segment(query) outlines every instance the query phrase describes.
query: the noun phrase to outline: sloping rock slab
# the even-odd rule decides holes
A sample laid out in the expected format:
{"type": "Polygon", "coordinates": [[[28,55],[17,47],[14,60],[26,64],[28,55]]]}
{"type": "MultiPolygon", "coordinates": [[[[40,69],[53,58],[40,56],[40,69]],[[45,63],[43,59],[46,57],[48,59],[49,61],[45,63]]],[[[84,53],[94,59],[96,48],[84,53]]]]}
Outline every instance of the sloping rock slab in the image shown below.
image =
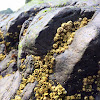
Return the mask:
{"type": "Polygon", "coordinates": [[[15,74],[11,74],[11,75],[1,79],[0,82],[0,100],[11,100],[11,97],[12,99],[18,89],[19,85],[20,85],[21,77],[19,73],[19,72],[18,70],[15,74]]]}

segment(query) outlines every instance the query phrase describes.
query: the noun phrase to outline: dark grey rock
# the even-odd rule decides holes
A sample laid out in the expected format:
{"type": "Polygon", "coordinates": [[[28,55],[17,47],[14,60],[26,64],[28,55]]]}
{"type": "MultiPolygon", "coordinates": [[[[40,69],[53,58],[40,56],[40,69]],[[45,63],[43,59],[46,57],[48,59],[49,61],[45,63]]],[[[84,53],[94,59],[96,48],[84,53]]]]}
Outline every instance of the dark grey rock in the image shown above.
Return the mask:
{"type": "MultiPolygon", "coordinates": [[[[4,38],[6,42],[10,42],[12,43],[8,46],[17,48],[18,46],[18,60],[16,57],[17,65],[16,67],[16,62],[11,63],[7,69],[7,66],[6,66],[9,61],[12,60],[12,56],[13,54],[17,55],[17,51],[11,51],[11,53],[9,48],[8,53],[9,53],[7,56],[4,60],[0,62],[0,74],[5,76],[7,74],[17,70],[17,67],[19,67],[21,63],[20,64],[20,59],[22,58],[26,58],[23,64],[27,66],[24,70],[18,69],[21,75],[23,73],[25,78],[34,71],[34,63],[32,59],[31,54],[43,56],[44,55],[52,48],[52,44],[54,43],[53,39],[56,33],[57,28],[64,22],[66,22],[70,20],[75,21],[79,19],[77,18],[84,17],[91,18],[93,15],[92,21],[86,26],[76,31],[76,34],[74,39],[68,50],[67,50],[63,53],[57,56],[56,57],[56,63],[54,67],[54,74],[53,74],[49,77],[54,80],[55,79],[62,84],[62,86],[69,92],[66,94],[70,95],[73,94],[77,92],[77,88],[81,88],[82,84],[82,81],[83,77],[87,77],[89,75],[93,75],[99,68],[94,66],[98,66],[98,62],[100,58],[100,53],[99,55],[100,47],[100,14],[100,10],[99,6],[100,2],[99,0],[93,1],[95,0],[42,0],[42,2],[39,1],[41,0],[33,0],[33,1],[27,4],[16,12],[10,15],[0,15],[0,27],[3,32],[4,38]],[[22,35],[25,29],[27,29],[26,35],[24,36],[22,35]],[[7,33],[10,33],[8,37],[7,33]],[[77,80],[82,79],[79,81],[77,80]],[[19,41],[19,46],[18,44],[19,41]],[[27,57],[25,56],[28,55],[27,57]]],[[[9,100],[14,97],[15,93],[19,86],[21,78],[18,71],[16,73],[4,78],[0,80],[0,99],[5,100],[9,100]]],[[[25,100],[33,100],[36,98],[31,99],[30,97],[32,96],[33,90],[36,84],[37,83],[29,83],[25,88],[22,94],[22,99],[25,100]]],[[[3,52],[5,47],[4,45],[1,45],[0,50],[0,52],[3,52]]],[[[0,41],[2,41],[1,38],[0,41]]]]}
{"type": "Polygon", "coordinates": [[[44,10],[40,11],[40,12],[33,20],[31,25],[30,23],[29,29],[27,31],[27,35],[25,35],[25,37],[20,41],[19,45],[19,49],[18,54],[19,58],[25,53],[29,54],[42,55],[47,53],[47,50],[51,49],[51,47],[53,43],[53,38],[56,32],[56,30],[61,24],[62,23],[67,21],[71,19],[74,21],[74,20],[78,19],[78,16],[80,16],[80,9],[76,8],[69,8],[65,7],[67,8],[54,8],[56,9],[52,8],[47,9],[46,8],[47,12],[44,12],[44,10]],[[40,20],[39,19],[40,17],[44,17],[40,20]],[[51,15],[52,13],[52,17],[51,15]],[[73,17],[74,16],[76,17],[73,17]]]}
{"type": "MultiPolygon", "coordinates": [[[[98,65],[99,60],[100,56],[99,52],[100,48],[100,11],[99,13],[95,15],[96,16],[91,19],[93,20],[89,22],[88,25],[85,26],[76,31],[76,33],[74,39],[72,43],[69,47],[65,52],[61,54],[56,57],[56,63],[54,69],[54,74],[50,76],[51,79],[55,79],[65,87],[68,92],[68,95],[71,95],[76,93],[77,91],[77,89],[82,89],[82,82],[83,78],[87,77],[88,76],[96,74],[99,69],[100,69],[98,65]]],[[[84,92],[83,95],[85,96],[84,92]]],[[[96,89],[95,87],[94,91],[96,89]]]]}

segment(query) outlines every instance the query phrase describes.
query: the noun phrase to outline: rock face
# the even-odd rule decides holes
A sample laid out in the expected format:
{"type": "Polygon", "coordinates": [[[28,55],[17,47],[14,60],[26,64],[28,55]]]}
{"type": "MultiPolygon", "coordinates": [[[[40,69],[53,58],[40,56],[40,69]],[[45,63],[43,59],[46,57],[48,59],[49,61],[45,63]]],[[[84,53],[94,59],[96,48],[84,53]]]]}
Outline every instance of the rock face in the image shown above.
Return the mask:
{"type": "MultiPolygon", "coordinates": [[[[34,89],[36,87],[37,81],[30,83],[26,82],[26,80],[22,78],[29,78],[32,74],[35,68],[34,62],[33,55],[38,56],[42,58],[52,49],[52,45],[54,44],[54,37],[57,32],[57,28],[61,26],[61,24],[70,21],[74,22],[78,20],[79,18],[83,18],[85,17],[92,20],[85,26],[80,28],[76,31],[75,30],[75,35],[73,41],[63,53],[56,55],[54,53],[55,60],[55,64],[53,70],[54,72],[48,78],[52,80],[58,82],[65,88],[67,92],[67,96],[73,95],[76,94],[81,94],[82,100],[87,97],[84,96],[88,94],[90,94],[87,96],[91,96],[91,92],[82,91],[83,87],[83,79],[89,76],[97,75],[97,71],[99,76],[95,76],[100,78],[100,74],[97,70],[100,70],[100,52],[99,54],[100,48],[100,1],[98,0],[80,0],[54,0],[41,0],[36,0],[29,3],[25,5],[25,6],[14,13],[9,15],[0,15],[0,53],[3,57],[0,57],[0,73],[4,78],[0,78],[0,100],[9,100],[13,99],[17,100],[21,100],[20,97],[24,100],[36,100],[35,96],[34,89]],[[21,91],[19,99],[16,99],[19,96],[15,95],[19,92],[17,91],[19,88],[23,88],[24,85],[24,89],[21,91]],[[22,87],[19,85],[22,84],[22,87]],[[22,83],[25,81],[26,83],[22,83]],[[20,67],[21,65],[22,69],[20,67]],[[8,75],[11,74],[10,76],[8,75]]],[[[99,93],[96,97],[96,93],[100,90],[96,88],[100,87],[100,83],[97,87],[93,84],[93,96],[96,100],[100,100],[99,93]]],[[[94,81],[98,81],[95,78],[94,81]]]]}
{"type": "Polygon", "coordinates": [[[17,55],[17,51],[16,50],[12,50],[9,54],[9,55],[6,56],[4,60],[0,62],[0,72],[2,76],[5,76],[6,74],[10,74],[14,72],[15,70],[16,72],[18,68],[17,67],[16,57],[15,59],[13,56],[14,55],[18,56],[17,55]]]}
{"type": "Polygon", "coordinates": [[[16,73],[9,76],[7,76],[4,78],[0,80],[0,99],[3,100],[11,100],[11,97],[12,99],[15,94],[20,84],[21,78],[21,74],[20,76],[19,71],[16,72],[16,73]]]}
{"type": "Polygon", "coordinates": [[[21,95],[22,95],[22,100],[29,100],[29,98],[33,95],[35,94],[32,93],[36,85],[36,82],[33,83],[31,83],[27,84],[23,91],[21,95]]]}

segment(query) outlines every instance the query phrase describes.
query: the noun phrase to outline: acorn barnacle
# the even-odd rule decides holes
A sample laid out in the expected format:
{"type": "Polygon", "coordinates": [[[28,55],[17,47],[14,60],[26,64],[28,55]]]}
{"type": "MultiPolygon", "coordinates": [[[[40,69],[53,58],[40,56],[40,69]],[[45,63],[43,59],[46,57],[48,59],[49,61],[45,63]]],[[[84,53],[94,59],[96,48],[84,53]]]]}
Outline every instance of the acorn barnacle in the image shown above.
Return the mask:
{"type": "Polygon", "coordinates": [[[67,42],[67,43],[69,46],[72,42],[73,38],[69,38],[67,42]]]}
{"type": "Polygon", "coordinates": [[[89,96],[89,100],[95,100],[93,96],[89,96]]]}
{"type": "Polygon", "coordinates": [[[62,33],[60,34],[62,38],[63,37],[65,36],[65,33],[62,33]]]}
{"type": "Polygon", "coordinates": [[[83,21],[87,21],[88,20],[85,16],[83,19],[83,21]]]}
{"type": "Polygon", "coordinates": [[[54,41],[57,41],[59,38],[55,36],[54,39],[54,41]]]}
{"type": "Polygon", "coordinates": [[[42,78],[43,81],[47,81],[48,78],[44,76],[42,78]]]}
{"type": "Polygon", "coordinates": [[[51,55],[55,53],[55,49],[52,49],[50,52],[51,55]]]}
{"type": "Polygon", "coordinates": [[[56,49],[56,54],[59,54],[60,53],[60,49],[56,49]]]}
{"type": "Polygon", "coordinates": [[[57,33],[62,33],[63,32],[63,28],[61,27],[60,26],[57,30],[57,33]]]}
{"type": "Polygon", "coordinates": [[[19,87],[20,90],[24,89],[25,85],[26,84],[20,84],[20,89],[19,87]]]}
{"type": "Polygon", "coordinates": [[[98,75],[100,75],[100,69],[98,72],[98,75]]]}
{"type": "Polygon", "coordinates": [[[75,100],[75,96],[73,95],[70,96],[71,100],[75,100]]]}
{"type": "Polygon", "coordinates": [[[88,96],[86,96],[85,95],[84,100],[88,100],[88,96]]]}
{"type": "Polygon", "coordinates": [[[66,28],[68,24],[66,23],[62,23],[61,26],[63,29],[67,29],[66,28]]]}
{"type": "Polygon", "coordinates": [[[74,24],[75,29],[78,29],[80,25],[80,22],[79,21],[75,21],[74,24]]]}
{"type": "Polygon", "coordinates": [[[22,100],[20,96],[16,95],[15,98],[15,100],[22,100]]]}
{"type": "Polygon", "coordinates": [[[2,77],[2,75],[0,75],[0,80],[2,77]]]}
{"type": "Polygon", "coordinates": [[[58,44],[54,43],[56,44],[53,44],[53,48],[56,49],[58,48],[58,44]]]}
{"type": "Polygon", "coordinates": [[[52,86],[51,89],[51,91],[55,91],[56,86],[52,86]]]}

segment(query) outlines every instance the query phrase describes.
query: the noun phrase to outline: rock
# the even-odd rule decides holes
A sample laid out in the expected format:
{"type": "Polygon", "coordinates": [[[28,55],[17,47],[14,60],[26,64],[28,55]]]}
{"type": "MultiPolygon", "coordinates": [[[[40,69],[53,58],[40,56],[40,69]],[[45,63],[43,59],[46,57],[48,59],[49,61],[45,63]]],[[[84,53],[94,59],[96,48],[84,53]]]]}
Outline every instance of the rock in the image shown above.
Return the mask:
{"type": "Polygon", "coordinates": [[[4,54],[5,52],[5,44],[0,44],[0,54],[4,54]]]}
{"type": "Polygon", "coordinates": [[[82,83],[82,79],[85,77],[93,75],[99,70],[98,64],[100,56],[99,52],[100,48],[100,24],[99,26],[100,20],[100,11],[90,22],[89,24],[84,27],[83,27],[76,31],[74,39],[72,43],[69,47],[65,52],[61,54],[56,57],[56,63],[54,69],[54,73],[55,74],[51,75],[51,79],[55,79],[64,86],[67,90],[69,95],[75,94],[77,92],[77,88],[81,90],[82,83]],[[70,84],[70,88],[69,86],[70,84]]]}
{"type": "Polygon", "coordinates": [[[35,83],[28,83],[21,94],[22,96],[22,100],[29,100],[30,97],[34,95],[33,89],[34,89],[37,83],[38,82],[33,82],[35,83]]]}
{"type": "MultiPolygon", "coordinates": [[[[52,47],[54,41],[53,39],[57,31],[57,28],[61,26],[62,23],[69,21],[76,21],[80,18],[86,17],[90,19],[92,17],[91,21],[88,24],[88,25],[77,30],[74,39],[72,43],[67,50],[59,55],[54,55],[55,59],[56,59],[54,69],[54,73],[49,76],[50,79],[55,80],[61,84],[66,90],[67,91],[67,95],[72,95],[76,93],[82,93],[78,91],[78,89],[82,90],[82,82],[83,78],[88,76],[89,75],[93,75],[98,71],[99,67],[98,68],[98,63],[100,59],[100,52],[99,54],[100,48],[100,7],[100,1],[98,0],[85,0],[51,0],[31,0],[33,1],[29,3],[14,13],[9,15],[0,15],[0,30],[4,32],[3,33],[5,44],[1,44],[0,47],[0,52],[4,54],[5,48],[7,49],[7,53],[6,58],[2,61],[0,63],[0,75],[4,76],[8,74],[12,75],[5,77],[0,80],[0,99],[5,100],[9,100],[13,98],[15,98],[16,93],[21,82],[21,75],[25,77],[23,78],[28,78],[28,76],[32,74],[34,70],[34,62],[32,56],[33,55],[37,55],[42,57],[43,58],[52,47]],[[25,68],[23,69],[20,68],[20,64],[25,65],[25,68]],[[21,63],[22,58],[26,59],[21,63]],[[16,74],[12,74],[13,72],[14,70],[16,74]],[[17,56],[17,49],[18,51],[18,59],[17,56]],[[10,42],[11,43],[7,46],[8,45],[6,44],[10,42]],[[11,61],[14,60],[13,62],[11,61]],[[17,61],[17,66],[16,64],[17,61]],[[17,70],[18,67],[18,72],[17,70]]],[[[35,86],[36,86],[37,82],[33,82],[35,83],[28,83],[25,87],[21,95],[22,99],[23,100],[35,100],[34,93],[33,91],[35,86]]],[[[0,42],[4,40],[0,36],[0,42]]],[[[81,94],[85,96],[85,93],[81,94]]]]}
{"type": "Polygon", "coordinates": [[[4,34],[3,33],[6,42],[10,42],[10,44],[7,48],[7,53],[8,52],[12,49],[10,48],[10,50],[8,50],[9,47],[12,47],[17,48],[18,43],[19,39],[19,35],[22,25],[25,21],[29,19],[29,17],[32,17],[30,16],[34,17],[37,12],[38,14],[38,12],[46,7],[46,5],[41,5],[41,8],[40,6],[34,7],[35,6],[34,4],[32,8],[28,7],[30,6],[24,8],[20,10],[15,13],[14,13],[9,16],[4,20],[0,22],[0,27],[4,34]]]}
{"type": "Polygon", "coordinates": [[[100,91],[99,94],[96,96],[95,100],[99,100],[100,98],[100,91]]]}
{"type": "Polygon", "coordinates": [[[13,72],[17,71],[18,67],[17,69],[17,65],[16,62],[12,62],[7,69],[1,72],[1,75],[4,76],[8,74],[12,74],[13,72]]]}
{"type": "Polygon", "coordinates": [[[15,94],[20,84],[21,78],[20,73],[19,75],[19,71],[18,71],[14,74],[9,75],[11,76],[7,76],[1,79],[0,80],[0,99],[3,100],[11,100],[15,94]]]}
{"type": "Polygon", "coordinates": [[[73,0],[73,2],[76,2],[74,6],[82,7],[86,7],[97,6],[99,3],[100,5],[100,1],[98,0],[93,1],[95,0],[80,0],[82,1],[78,0],[73,0]]]}
{"type": "Polygon", "coordinates": [[[23,72],[23,74],[25,78],[29,75],[32,74],[33,70],[34,72],[34,65],[33,67],[34,63],[32,56],[27,56],[23,63],[21,64],[26,66],[25,67],[24,70],[20,68],[19,69],[22,74],[23,72]]]}
{"type": "Polygon", "coordinates": [[[4,75],[3,76],[7,74],[8,73],[10,73],[14,71],[15,70],[16,71],[17,70],[16,61],[17,54],[17,50],[12,50],[6,57],[3,61],[0,62],[0,74],[4,75]],[[13,64],[11,63],[14,62],[13,64]]]}
{"type": "Polygon", "coordinates": [[[77,19],[78,19],[78,15],[80,15],[80,9],[76,8],[69,8],[65,7],[67,8],[48,9],[43,10],[38,13],[37,15],[33,20],[30,25],[25,36],[20,42],[19,45],[19,49],[18,54],[19,58],[24,55],[27,54],[29,54],[42,55],[47,53],[47,50],[50,50],[53,43],[53,38],[56,32],[56,30],[60,25],[60,24],[69,20],[72,18],[73,21],[77,19]],[[47,10],[46,11],[46,12],[43,11],[47,10]],[[52,12],[52,17],[51,15],[52,12]],[[70,16],[68,15],[71,14],[70,16]],[[74,16],[76,17],[73,17],[74,16]]]}
{"type": "Polygon", "coordinates": [[[23,23],[20,33],[19,38],[19,42],[21,39],[23,35],[24,37],[24,30],[27,29],[32,20],[33,20],[34,16],[31,17],[23,23]]]}

